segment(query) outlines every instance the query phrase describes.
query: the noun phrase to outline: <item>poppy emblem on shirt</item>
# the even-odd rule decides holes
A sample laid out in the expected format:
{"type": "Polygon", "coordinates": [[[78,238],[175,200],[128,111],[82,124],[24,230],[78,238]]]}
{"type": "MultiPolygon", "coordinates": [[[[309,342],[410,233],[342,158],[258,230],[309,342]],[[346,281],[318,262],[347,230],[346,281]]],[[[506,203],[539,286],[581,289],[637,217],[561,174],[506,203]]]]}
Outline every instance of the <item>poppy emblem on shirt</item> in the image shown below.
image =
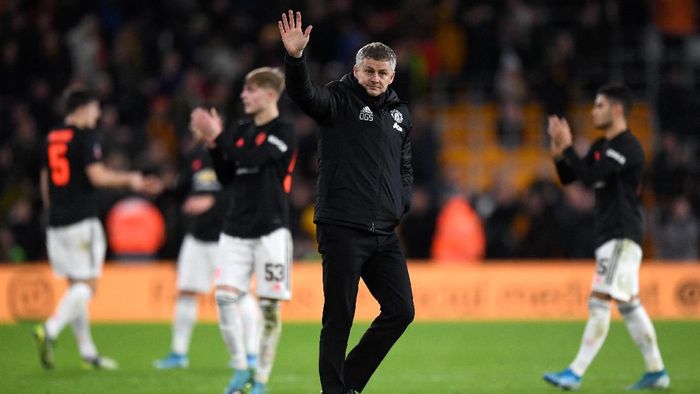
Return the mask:
{"type": "Polygon", "coordinates": [[[197,171],[202,167],[202,163],[200,159],[195,159],[192,163],[192,169],[193,171],[197,171]]]}
{"type": "Polygon", "coordinates": [[[599,161],[600,159],[600,153],[599,151],[595,151],[594,153],[594,157],[595,161],[599,161]]]}
{"type": "Polygon", "coordinates": [[[243,147],[245,142],[243,138],[241,137],[236,141],[235,145],[237,148],[241,148],[243,147]]]}
{"type": "Polygon", "coordinates": [[[257,134],[257,136],[255,138],[255,142],[256,146],[258,146],[262,145],[265,141],[267,137],[266,133],[264,131],[257,134]]]}

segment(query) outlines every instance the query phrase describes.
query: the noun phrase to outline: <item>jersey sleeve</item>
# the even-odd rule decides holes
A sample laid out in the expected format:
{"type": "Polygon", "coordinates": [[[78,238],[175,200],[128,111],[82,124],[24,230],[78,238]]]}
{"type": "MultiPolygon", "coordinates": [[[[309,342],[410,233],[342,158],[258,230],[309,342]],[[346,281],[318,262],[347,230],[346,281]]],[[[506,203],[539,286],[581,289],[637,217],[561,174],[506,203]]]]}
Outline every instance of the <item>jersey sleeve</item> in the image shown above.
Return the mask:
{"type": "Polygon", "coordinates": [[[339,95],[327,86],[318,86],[312,83],[306,61],[306,54],[302,54],[301,58],[295,58],[285,54],[285,82],[288,94],[293,101],[308,115],[321,124],[328,123],[337,117],[342,104],[339,95]]]}
{"type": "Polygon", "coordinates": [[[101,144],[98,139],[95,131],[89,131],[84,133],[82,141],[82,155],[84,164],[86,167],[91,164],[102,161],[102,149],[101,144]]]}
{"type": "Polygon", "coordinates": [[[234,144],[234,133],[228,130],[224,130],[216,140],[216,147],[209,150],[212,166],[215,171],[218,181],[223,185],[227,185],[231,183],[235,177],[236,163],[227,157],[225,149],[225,146],[234,144]]]}

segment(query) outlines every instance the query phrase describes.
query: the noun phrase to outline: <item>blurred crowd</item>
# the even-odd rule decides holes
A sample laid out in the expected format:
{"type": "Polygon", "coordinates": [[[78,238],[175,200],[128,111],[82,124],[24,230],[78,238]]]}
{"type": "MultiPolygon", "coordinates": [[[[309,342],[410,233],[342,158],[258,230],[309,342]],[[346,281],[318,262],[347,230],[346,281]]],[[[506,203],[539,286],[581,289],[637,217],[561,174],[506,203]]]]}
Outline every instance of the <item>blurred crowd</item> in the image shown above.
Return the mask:
{"type": "MultiPolygon", "coordinates": [[[[546,113],[566,115],[573,104],[590,102],[597,87],[611,80],[626,82],[634,91],[636,100],[651,103],[654,140],[643,195],[648,236],[644,246],[648,257],[668,259],[697,259],[699,238],[698,135],[700,128],[700,100],[695,93],[700,83],[700,42],[697,0],[465,0],[380,2],[364,0],[306,0],[301,7],[305,23],[314,25],[308,56],[314,80],[322,84],[350,71],[356,50],[369,41],[382,41],[396,50],[399,59],[393,88],[411,104],[415,125],[412,134],[415,186],[412,209],[399,228],[408,258],[456,260],[535,258],[588,258],[592,257],[593,195],[578,184],[563,190],[551,177],[536,176],[526,190],[516,190],[502,174],[494,173],[490,188],[474,191],[451,182],[440,162],[442,128],[435,115],[437,110],[454,104],[496,102],[502,114],[492,131],[506,148],[522,144],[522,107],[536,101],[546,113]]],[[[0,0],[0,262],[45,259],[43,216],[38,186],[42,140],[51,127],[61,122],[60,101],[62,91],[71,84],[90,87],[101,99],[103,114],[98,131],[108,167],[133,168],[160,176],[174,186],[192,140],[188,128],[189,112],[198,105],[215,106],[231,123],[242,115],[238,97],[245,73],[258,66],[282,66],[284,53],[276,26],[281,12],[300,3],[291,1],[217,0],[136,1],[132,0],[0,0]]],[[[283,95],[280,113],[293,121],[299,134],[299,153],[292,191],[292,229],[297,259],[316,257],[312,220],[316,167],[316,126],[283,95]]],[[[175,259],[185,229],[179,193],[167,192],[153,200],[165,219],[165,241],[152,258],[175,259]]],[[[103,192],[100,200],[103,217],[128,193],[103,192]]]]}

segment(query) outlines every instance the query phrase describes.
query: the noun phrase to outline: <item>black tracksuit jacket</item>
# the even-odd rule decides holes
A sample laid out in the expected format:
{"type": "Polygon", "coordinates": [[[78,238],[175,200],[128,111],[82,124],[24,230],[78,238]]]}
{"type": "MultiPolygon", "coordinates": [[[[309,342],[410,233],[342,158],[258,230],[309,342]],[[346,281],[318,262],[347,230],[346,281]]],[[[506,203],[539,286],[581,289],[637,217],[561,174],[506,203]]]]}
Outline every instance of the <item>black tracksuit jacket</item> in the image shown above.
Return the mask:
{"type": "Polygon", "coordinates": [[[301,109],[320,125],[319,148],[319,170],[314,218],[315,223],[329,224],[364,229],[375,234],[387,234],[392,233],[402,215],[409,210],[413,177],[409,132],[412,126],[407,103],[400,100],[394,91],[390,89],[377,98],[369,96],[353,75],[349,74],[322,87],[312,84],[309,75],[304,56],[297,59],[286,55],[286,83],[288,94],[301,109]]]}

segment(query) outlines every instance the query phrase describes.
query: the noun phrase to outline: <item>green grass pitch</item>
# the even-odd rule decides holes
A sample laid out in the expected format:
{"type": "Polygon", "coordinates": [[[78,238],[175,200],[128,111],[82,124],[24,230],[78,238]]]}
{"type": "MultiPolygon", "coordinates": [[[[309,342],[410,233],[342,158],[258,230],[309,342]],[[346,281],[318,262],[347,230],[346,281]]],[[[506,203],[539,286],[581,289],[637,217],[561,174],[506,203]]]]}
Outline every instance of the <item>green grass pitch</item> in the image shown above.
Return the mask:
{"type": "MultiPolygon", "coordinates": [[[[542,372],[564,368],[576,353],[584,322],[455,322],[451,323],[414,323],[394,347],[364,391],[368,394],[417,393],[557,393],[557,389],[548,387],[542,380],[542,372]]],[[[101,352],[118,360],[121,368],[117,371],[81,371],[75,343],[69,328],[59,338],[55,352],[56,369],[47,372],[40,368],[31,334],[32,323],[0,325],[0,393],[221,393],[230,377],[226,353],[216,324],[200,324],[195,328],[190,356],[190,368],[186,370],[164,371],[152,369],[152,361],[166,354],[170,344],[170,327],[166,324],[143,325],[139,324],[93,325],[93,336],[101,352]]],[[[283,394],[318,393],[317,357],[319,324],[285,324],[269,391],[283,394]]],[[[613,322],[606,343],[586,375],[580,393],[618,393],[642,375],[643,361],[621,322],[613,322]]],[[[670,393],[700,393],[700,322],[656,321],[656,326],[662,353],[672,380],[670,393]]],[[[353,331],[351,344],[357,341],[366,324],[358,324],[353,331]]]]}

